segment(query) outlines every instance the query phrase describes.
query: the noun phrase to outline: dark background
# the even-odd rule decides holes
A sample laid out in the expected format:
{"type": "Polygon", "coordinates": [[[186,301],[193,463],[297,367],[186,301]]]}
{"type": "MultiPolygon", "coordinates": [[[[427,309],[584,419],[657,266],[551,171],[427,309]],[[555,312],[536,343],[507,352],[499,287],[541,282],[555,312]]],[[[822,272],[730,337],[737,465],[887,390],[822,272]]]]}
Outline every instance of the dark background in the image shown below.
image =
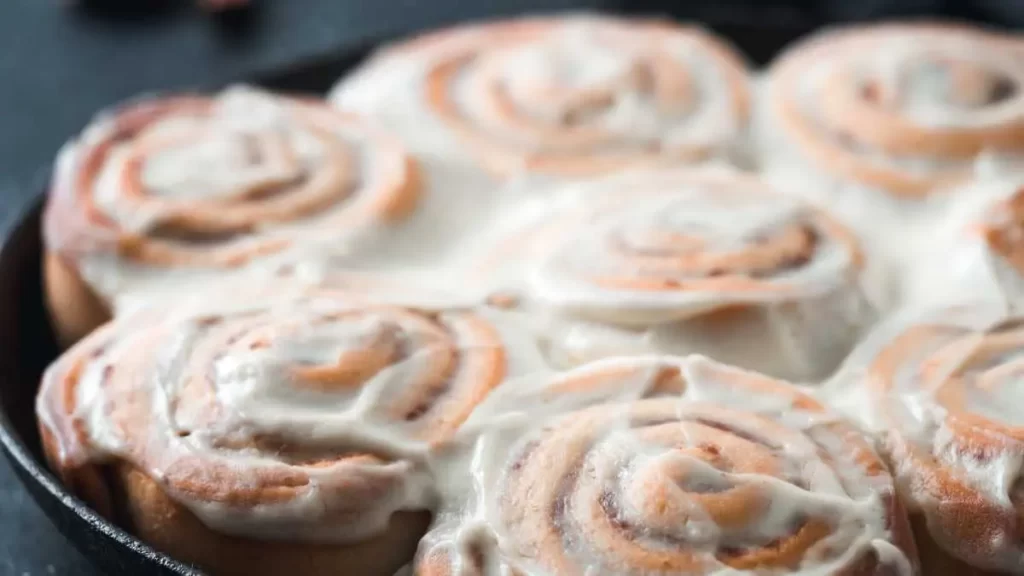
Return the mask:
{"type": "MultiPolygon", "coordinates": [[[[609,1],[535,0],[254,0],[254,9],[215,18],[201,12],[187,0],[79,0],[77,4],[59,0],[0,0],[0,221],[9,221],[37,194],[45,181],[48,163],[61,143],[81,128],[96,110],[142,92],[181,89],[212,89],[233,81],[256,78],[272,85],[280,84],[279,70],[296,67],[304,72],[289,76],[289,85],[310,89],[322,88],[350,59],[336,57],[344,53],[361,54],[377,40],[415,29],[489,15],[590,6],[635,13],[671,13],[732,31],[763,27],[797,34],[831,22],[922,15],[966,18],[1017,28],[1024,26],[1024,0],[709,0],[631,0],[609,1]]],[[[85,560],[64,541],[20,487],[4,459],[0,461],[0,575],[33,576],[96,574],[85,560]]]]}

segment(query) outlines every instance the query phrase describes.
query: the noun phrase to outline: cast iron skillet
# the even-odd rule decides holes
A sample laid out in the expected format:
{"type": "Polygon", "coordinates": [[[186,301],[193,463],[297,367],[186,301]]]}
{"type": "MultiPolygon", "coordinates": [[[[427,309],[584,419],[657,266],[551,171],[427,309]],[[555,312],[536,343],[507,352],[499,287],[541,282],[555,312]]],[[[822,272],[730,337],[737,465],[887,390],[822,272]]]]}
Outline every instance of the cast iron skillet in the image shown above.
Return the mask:
{"type": "MultiPolygon", "coordinates": [[[[19,478],[59,531],[106,573],[117,575],[157,574],[176,575],[200,575],[199,571],[154,550],[96,513],[67,491],[47,469],[42,456],[34,412],[34,400],[42,371],[57,355],[57,348],[42,299],[40,218],[46,185],[45,177],[38,184],[39,194],[2,231],[6,239],[0,252],[0,441],[19,478]]],[[[352,50],[284,71],[252,79],[252,83],[274,89],[296,92],[323,93],[332,83],[366,54],[367,48],[352,50]]],[[[772,28],[764,24],[742,25],[733,22],[714,27],[720,33],[733,40],[753,63],[764,63],[785,44],[806,31],[801,25],[775,22],[772,28]]]]}

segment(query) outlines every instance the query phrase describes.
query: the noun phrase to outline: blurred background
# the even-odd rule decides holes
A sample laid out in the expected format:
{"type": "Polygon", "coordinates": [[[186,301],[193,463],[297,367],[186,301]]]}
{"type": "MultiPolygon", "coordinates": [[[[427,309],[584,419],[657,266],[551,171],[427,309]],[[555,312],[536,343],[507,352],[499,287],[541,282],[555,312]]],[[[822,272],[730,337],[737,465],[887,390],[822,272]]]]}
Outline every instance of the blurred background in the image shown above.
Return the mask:
{"type": "Polygon", "coordinates": [[[827,23],[892,17],[929,16],[964,18],[1009,27],[1024,26],[1024,0],[495,0],[472,2],[457,0],[248,0],[249,7],[213,13],[200,7],[195,0],[5,0],[0,3],[0,205],[6,217],[24,187],[31,186],[62,140],[79,129],[97,109],[141,92],[185,88],[211,88],[232,81],[257,77],[273,83],[274,71],[297,63],[310,69],[304,80],[299,72],[288,78],[289,85],[310,89],[324,88],[324,68],[340,70],[352,62],[338,55],[358,55],[377,39],[420,28],[485,16],[586,6],[630,13],[671,13],[719,28],[760,59],[790,38],[827,23]]]}
{"type": "MultiPolygon", "coordinates": [[[[701,21],[734,40],[756,63],[762,63],[791,39],[828,24],[899,17],[933,17],[966,19],[999,27],[1024,28],[1024,0],[575,0],[249,0],[249,6],[214,12],[190,0],[3,0],[0,4],[0,221],[9,223],[44,188],[50,161],[63,141],[80,129],[97,110],[140,93],[168,90],[210,89],[241,80],[256,81],[271,87],[321,91],[380,40],[411,31],[476,18],[531,12],[591,8],[636,14],[672,14],[680,18],[701,21]]],[[[65,543],[12,477],[6,461],[0,460],[0,576],[75,575],[97,574],[78,553],[65,543]]]]}

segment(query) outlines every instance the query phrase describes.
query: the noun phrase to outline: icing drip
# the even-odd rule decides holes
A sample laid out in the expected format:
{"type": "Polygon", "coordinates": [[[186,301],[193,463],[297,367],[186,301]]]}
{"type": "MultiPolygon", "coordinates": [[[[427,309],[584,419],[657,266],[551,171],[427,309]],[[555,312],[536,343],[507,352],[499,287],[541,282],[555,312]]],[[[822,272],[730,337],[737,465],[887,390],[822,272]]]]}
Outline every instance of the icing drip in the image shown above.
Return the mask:
{"type": "Polygon", "coordinates": [[[239,86],[212,98],[178,96],[132,103],[96,120],[77,140],[66,145],[58,159],[44,230],[48,247],[75,262],[82,275],[99,294],[116,306],[124,295],[170,284],[179,286],[284,259],[297,250],[352,252],[373,233],[402,219],[416,205],[419,193],[415,164],[396,140],[359,118],[310,101],[286,98],[239,86]]]}
{"type": "Polygon", "coordinates": [[[1003,304],[997,302],[907,313],[882,326],[865,341],[823,393],[871,428],[883,432],[884,446],[892,462],[905,501],[927,518],[930,533],[947,551],[977,567],[1012,572],[1024,568],[1024,550],[1019,543],[1018,520],[1023,509],[1019,486],[1024,455],[1024,439],[1019,411],[1014,409],[1023,400],[1019,380],[1024,370],[1024,322],[1003,304]],[[983,532],[965,528],[962,519],[969,517],[987,528],[983,532]]]}
{"type": "Polygon", "coordinates": [[[535,319],[560,364],[576,364],[605,356],[642,352],[703,353],[728,362],[798,380],[817,380],[829,374],[852,347],[863,325],[875,315],[858,241],[847,228],[807,202],[777,193],[755,178],[722,168],[636,171],[596,180],[556,186],[547,204],[524,207],[522,216],[510,216],[492,237],[477,268],[483,285],[494,291],[511,291],[525,297],[518,307],[535,319]]]}
{"type": "Polygon", "coordinates": [[[905,301],[917,304],[926,303],[939,305],[978,300],[1016,302],[1024,293],[1024,237],[1021,226],[1024,216],[1023,191],[1024,181],[1017,177],[985,182],[973,182],[956,191],[947,202],[928,213],[911,233],[910,255],[904,266],[905,301]]]}
{"type": "Polygon", "coordinates": [[[394,278],[336,278],[313,285],[286,278],[257,285],[222,286],[176,308],[139,312],[104,327],[72,349],[47,371],[37,406],[55,464],[68,479],[86,473],[89,467],[115,458],[142,469],[211,528],[231,534],[264,538],[343,542],[360,541],[383,530],[395,511],[429,509],[436,504],[437,489],[429,466],[432,446],[449,438],[483,397],[508,378],[545,369],[528,336],[500,312],[480,307],[419,307],[402,303],[399,289],[359,293],[360,284],[380,287],[394,278]]]}
{"type": "Polygon", "coordinates": [[[632,311],[640,324],[654,321],[648,315],[664,321],[734,304],[789,301],[818,297],[848,287],[861,264],[861,256],[853,235],[812,206],[768,190],[755,179],[728,172],[655,171],[621,176],[594,185],[580,185],[578,210],[558,220],[559,234],[552,234],[549,245],[542,248],[530,282],[538,297],[555,305],[573,308],[585,315],[605,317],[604,308],[613,321],[628,323],[632,311]]]}
{"type": "Polygon", "coordinates": [[[915,562],[904,554],[906,521],[890,515],[894,488],[884,466],[863,438],[820,405],[785,384],[700,358],[640,357],[599,362],[557,376],[519,382],[494,394],[469,420],[459,440],[465,448],[457,469],[472,469],[472,476],[447,479],[446,503],[420,548],[418,560],[420,574],[604,574],[609,573],[736,574],[777,569],[793,574],[845,574],[855,566],[868,575],[881,565],[899,574],[911,574],[915,562]]]}

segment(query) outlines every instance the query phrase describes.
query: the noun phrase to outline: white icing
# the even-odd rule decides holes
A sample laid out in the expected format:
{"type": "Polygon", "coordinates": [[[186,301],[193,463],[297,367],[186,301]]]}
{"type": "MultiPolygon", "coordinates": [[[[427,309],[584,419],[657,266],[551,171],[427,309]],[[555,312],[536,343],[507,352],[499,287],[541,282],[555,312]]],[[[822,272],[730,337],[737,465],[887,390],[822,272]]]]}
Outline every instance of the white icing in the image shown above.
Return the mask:
{"type": "Polygon", "coordinates": [[[557,365],[574,365],[597,358],[643,352],[702,353],[728,362],[796,380],[819,381],[838,365],[874,314],[869,279],[862,269],[856,239],[841,237],[820,218],[823,213],[811,205],[763,188],[761,182],[723,167],[714,167],[698,170],[647,170],[571,184],[546,187],[547,197],[504,217],[495,230],[466,244],[483,247],[466,258],[484,291],[509,292],[521,296],[520,310],[532,318],[557,365]],[[793,264],[759,272],[744,268],[746,256],[766,242],[796,228],[814,236],[806,256],[797,256],[793,264]],[[727,263],[732,254],[736,269],[720,278],[740,286],[700,288],[701,283],[718,278],[706,271],[718,259],[727,263]],[[632,288],[626,282],[679,282],[654,289],[632,288]],[[710,263],[687,269],[672,268],[678,263],[704,258],[710,263]],[[598,284],[601,277],[623,279],[622,286],[598,284]],[[663,259],[651,264],[637,263],[646,255],[663,259]],[[730,306],[744,308],[720,313],[709,313],[730,306]]]}
{"type": "Polygon", "coordinates": [[[823,576],[836,573],[866,554],[876,554],[880,562],[902,576],[913,574],[913,562],[891,542],[883,498],[894,489],[888,477],[869,477],[843,452],[849,448],[834,431],[835,415],[793,408],[796,397],[737,386],[734,378],[763,378],[696,357],[638,357],[597,362],[554,377],[529,378],[500,389],[481,405],[466,425],[453,451],[436,464],[446,490],[433,527],[420,545],[421,558],[439,550],[447,551],[458,574],[482,561],[484,574],[554,574],[549,554],[565,552],[580,574],[622,572],[600,540],[591,540],[582,525],[599,529],[606,514],[591,498],[610,498],[619,511],[618,521],[644,528],[631,532],[629,548],[694,554],[703,574],[723,576],[750,572],[730,568],[714,557],[724,547],[756,546],[790,535],[795,519],[824,519],[833,531],[810,549],[794,574],[823,576]],[[727,439],[689,438],[687,434],[708,434],[700,419],[727,423],[739,436],[766,437],[779,444],[772,451],[778,474],[722,470],[693,451],[712,442],[728,453],[727,439]],[[746,485],[763,495],[766,508],[738,527],[720,526],[690,492],[712,492],[746,485]],[[629,418],[631,408],[658,402],[670,425],[678,425],[681,438],[668,445],[644,438],[643,425],[629,418]],[[664,367],[678,367],[687,385],[685,392],[647,401],[664,367]],[[561,469],[580,471],[557,507],[545,499],[551,483],[562,483],[561,469]],[[570,392],[558,388],[564,382],[585,382],[593,376],[635,369],[634,373],[570,392]],[[594,429],[582,428],[548,449],[544,447],[555,433],[565,433],[597,412],[606,415],[594,429]],[[557,527],[561,541],[538,548],[544,537],[531,531],[544,530],[548,522],[557,527]],[[566,462],[549,462],[554,478],[544,480],[548,456],[533,456],[539,449],[556,456],[564,445],[566,462]],[[529,475],[531,491],[515,496],[519,474],[529,475]],[[674,521],[656,525],[655,509],[673,516],[674,521]],[[547,521],[546,516],[559,509],[562,520],[547,521]],[[667,494],[650,492],[670,481],[667,494]],[[839,459],[832,463],[822,459],[823,450],[839,459]],[[682,475],[665,479],[665,473],[682,475]]]}
{"type": "Polygon", "coordinates": [[[794,102],[822,142],[836,143],[870,165],[892,169],[903,174],[933,177],[944,171],[955,171],[963,178],[1000,178],[1020,172],[1024,162],[1020,148],[987,148],[976,156],[942,158],[921,153],[889,154],[862,143],[845,142],[828,127],[825,106],[832,98],[823,92],[826,81],[838,74],[848,74],[853,84],[845,89],[851,97],[863,92],[868,83],[884,87],[885,104],[867,105],[919,129],[935,131],[928,140],[955,139],[938,131],[1007,126],[1024,123],[1024,70],[1020,54],[1024,43],[961,28],[930,28],[895,24],[825,32],[801,43],[780,58],[760,82],[761,96],[752,130],[759,165],[767,179],[781,189],[819,202],[846,220],[864,237],[870,257],[890,276],[899,276],[901,266],[915,255],[906,250],[906,239],[917,239],[920,214],[930,212],[932,202],[944,203],[948,185],[958,183],[958,177],[944,178],[941,186],[926,195],[901,195],[843,174],[833,172],[805,153],[796,138],[787,132],[777,112],[779,102],[794,102]],[[950,102],[949,74],[943,66],[949,62],[973,66],[981,73],[1004,78],[1016,89],[1003,100],[984,105],[950,102]],[[784,85],[782,77],[789,76],[795,85],[784,85]]]}
{"type": "Polygon", "coordinates": [[[1024,296],[1024,277],[1001,255],[993,251],[983,236],[982,226],[1011,227],[1017,223],[1009,220],[1019,218],[1003,205],[1021,190],[1024,182],[1020,177],[996,179],[975,181],[957,190],[946,199],[922,212],[918,222],[908,233],[907,254],[902,267],[903,300],[910,305],[923,307],[977,300],[1015,302],[1024,296]]]}
{"type": "Polygon", "coordinates": [[[976,31],[893,25],[826,32],[798,45],[778,59],[765,79],[755,129],[761,166],[788,189],[825,201],[876,236],[882,223],[897,233],[919,207],[921,198],[901,197],[842,174],[830,173],[802,152],[795,138],[788,134],[776,112],[780,101],[795,104],[806,122],[814,126],[819,140],[834,143],[867,163],[907,174],[930,176],[954,169],[968,175],[994,171],[1003,174],[1019,171],[1024,162],[1019,150],[988,148],[982,156],[961,158],[930,156],[923,152],[897,155],[870,148],[866,142],[846,141],[829,126],[825,107],[832,98],[824,92],[830,80],[849,79],[843,89],[854,99],[866,100],[865,90],[876,90],[884,104],[868,105],[916,128],[935,131],[927,137],[935,140],[955,138],[940,130],[971,129],[1010,126],[1024,122],[1024,68],[1020,66],[1023,44],[1009,37],[988,36],[976,31]],[[984,100],[963,102],[953,99],[951,72],[945,67],[960,65],[975,73],[1003,79],[1016,90],[990,102],[984,100]]]}
{"type": "MultiPolygon", "coordinates": [[[[165,150],[160,154],[145,159],[141,180],[149,192],[161,196],[197,199],[232,195],[239,190],[268,181],[283,182],[292,181],[302,176],[301,166],[311,167],[322,161],[322,152],[318,142],[307,134],[292,129],[287,111],[272,99],[248,89],[236,87],[228,90],[220,98],[209,117],[175,117],[150,127],[142,141],[184,140],[185,145],[165,150]],[[291,159],[280,155],[280,148],[294,150],[299,158],[291,159]],[[262,161],[254,164],[251,157],[258,154],[262,161]]],[[[117,196],[110,193],[117,188],[117,180],[97,187],[97,196],[109,213],[117,210],[117,196]]],[[[115,154],[104,172],[116,179],[119,171],[118,160],[115,154]]]]}
{"type": "Polygon", "coordinates": [[[428,104],[425,94],[428,74],[458,58],[471,57],[446,89],[468,122],[494,142],[520,154],[571,151],[596,155],[657,145],[663,148],[710,148],[714,156],[734,157],[746,127],[745,94],[734,93],[733,81],[720,56],[702,33],[691,30],[652,29],[641,23],[590,15],[564,15],[556,19],[530,19],[452,29],[432,37],[387,47],[333,89],[330,99],[343,108],[357,110],[379,119],[410,142],[413,149],[467,162],[476,151],[463,143],[428,104]],[[649,66],[677,66],[681,74],[665,80],[682,83],[682,106],[661,105],[651,91],[649,66]],[[517,114],[545,126],[539,135],[502,119],[492,105],[493,89],[507,95],[517,114]],[[568,130],[598,130],[608,138],[567,144],[544,136],[568,134],[568,130]]]}
{"type": "MultiPolygon", "coordinates": [[[[530,279],[533,291],[544,301],[588,315],[605,316],[600,309],[609,308],[611,317],[624,323],[633,323],[622,308],[634,308],[641,324],[688,317],[725,304],[778,300],[799,300],[801,296],[812,298],[844,288],[855,265],[853,252],[825,236],[806,265],[771,273],[777,283],[796,285],[800,295],[774,289],[772,280],[765,281],[763,289],[744,292],[723,289],[707,290],[621,291],[596,289],[579,276],[623,273],[643,276],[641,267],[619,271],[612,244],[621,242],[623,251],[686,256],[702,253],[726,253],[748,249],[761,236],[769,236],[793,223],[806,222],[810,207],[785,197],[772,197],[760,190],[743,190],[743,181],[688,181],[686,173],[660,172],[644,174],[628,174],[580,193],[589,196],[581,218],[570,217],[563,233],[548,250],[543,251],[530,279]],[[659,235],[680,235],[700,244],[684,250],[670,252],[670,245],[658,243],[659,235]]],[[[668,277],[681,283],[705,279],[698,272],[668,277]]],[[[657,268],[651,276],[660,277],[657,268]]]]}
{"type": "MultiPolygon", "coordinates": [[[[923,128],[973,128],[1005,125],[1024,120],[1024,93],[1018,90],[1024,84],[1024,72],[1019,57],[1024,45],[1009,38],[988,37],[975,32],[894,26],[827,32],[799,46],[780,60],[779,67],[792,66],[799,60],[803,66],[797,87],[772,86],[770,97],[797,98],[804,114],[822,123],[822,90],[829,81],[841,76],[852,77],[851,91],[863,91],[867,86],[877,87],[885,105],[894,113],[923,128]],[[962,64],[1006,80],[1018,89],[1003,99],[992,102],[960,103],[952,98],[949,73],[943,66],[948,62],[962,64]]],[[[922,174],[955,165],[951,159],[914,155],[895,156],[850,144],[856,151],[883,165],[899,167],[922,174]]],[[[836,136],[823,131],[822,137],[832,139],[836,136]]]]}
{"type": "MultiPolygon", "coordinates": [[[[61,230],[47,231],[51,249],[72,255],[84,279],[117,309],[130,310],[158,295],[178,296],[203,282],[256,268],[272,268],[314,254],[357,255],[375,243],[376,236],[389,233],[394,227],[373,213],[381,191],[389,189],[394,179],[407,177],[406,158],[399,142],[360,119],[310,107],[305,109],[295,102],[251,88],[234,87],[215,97],[204,112],[176,113],[148,125],[130,141],[114,142],[88,191],[98,211],[113,223],[116,232],[96,229],[86,231],[85,243],[61,230]],[[321,210],[309,216],[275,221],[269,218],[227,240],[218,240],[207,247],[200,242],[190,246],[201,256],[205,250],[238,249],[282,242],[286,247],[252,259],[245,266],[179,265],[153,265],[123,257],[113,248],[124,234],[150,236],[166,223],[191,210],[227,218],[240,207],[235,203],[220,208],[216,202],[233,201],[262,188],[338,185],[337,198],[321,210]],[[140,175],[144,198],[127,198],[124,181],[135,158],[141,161],[140,175]],[[323,139],[329,138],[347,154],[352,166],[333,165],[323,139]]],[[[80,194],[77,183],[86,157],[117,129],[118,114],[99,117],[77,140],[64,147],[58,159],[54,189],[65,195],[80,194]]],[[[418,190],[420,199],[430,207],[437,203],[428,197],[434,182],[430,180],[418,190]]],[[[276,202],[279,196],[272,195],[257,202],[276,202]]]]}
{"type": "MultiPolygon", "coordinates": [[[[885,438],[904,500],[910,508],[930,516],[945,507],[962,505],[959,497],[934,492],[932,473],[922,465],[933,460],[954,478],[977,493],[976,497],[1014,518],[1020,500],[1011,500],[1024,471],[1024,443],[1020,439],[1020,406],[1024,399],[1021,377],[1024,363],[1024,339],[1017,310],[1001,300],[989,300],[955,307],[907,311],[884,323],[867,337],[833,379],[817,392],[848,416],[885,438]],[[976,419],[965,428],[964,417],[976,419]],[[893,363],[890,370],[879,363],[893,363]],[[945,396],[959,389],[960,395],[945,396]]],[[[992,529],[993,540],[986,544],[964,541],[931,520],[928,528],[936,541],[972,565],[1013,572],[1024,568],[1024,550],[1012,525],[992,529]]]]}
{"type": "MultiPolygon", "coordinates": [[[[204,298],[162,310],[146,310],[121,319],[98,335],[81,343],[51,369],[40,395],[40,413],[49,415],[61,397],[65,373],[79,354],[86,356],[75,389],[75,415],[83,424],[88,444],[84,455],[68,444],[61,454],[66,460],[122,458],[142,468],[211,528],[227,533],[262,538],[340,542],[360,541],[384,530],[394,511],[431,509],[437,501],[436,480],[430,468],[433,426],[447,425],[440,411],[473,399],[472,388],[484,383],[452,371],[436,399],[430,390],[419,390],[429,401],[424,415],[405,419],[400,411],[415,409],[412,387],[430,382],[436,367],[454,361],[453,370],[472,370],[498,349],[498,381],[547,370],[533,340],[508,314],[484,308],[424,308],[426,315],[406,309],[399,293],[361,295],[334,290],[328,281],[317,286],[288,279],[248,290],[228,286],[206,292],[204,298]],[[202,471],[229,470],[236,487],[215,484],[218,494],[248,485],[258,493],[270,474],[302,474],[309,479],[290,496],[241,506],[177,488],[181,473],[191,482],[196,458],[202,471]],[[341,367],[356,382],[319,386],[303,369],[341,367]],[[472,313],[494,331],[495,340],[480,340],[475,327],[462,318],[472,313]],[[347,453],[378,455],[382,463],[334,459],[347,453]],[[132,423],[125,420],[135,410],[145,411],[132,423]],[[304,453],[321,463],[303,465],[304,453]],[[297,452],[300,462],[289,462],[289,452],[297,452]]],[[[44,423],[61,418],[47,415],[44,423]]]]}

